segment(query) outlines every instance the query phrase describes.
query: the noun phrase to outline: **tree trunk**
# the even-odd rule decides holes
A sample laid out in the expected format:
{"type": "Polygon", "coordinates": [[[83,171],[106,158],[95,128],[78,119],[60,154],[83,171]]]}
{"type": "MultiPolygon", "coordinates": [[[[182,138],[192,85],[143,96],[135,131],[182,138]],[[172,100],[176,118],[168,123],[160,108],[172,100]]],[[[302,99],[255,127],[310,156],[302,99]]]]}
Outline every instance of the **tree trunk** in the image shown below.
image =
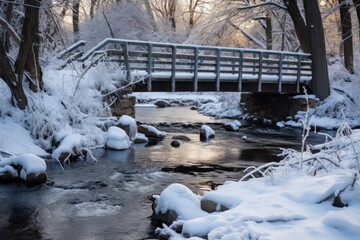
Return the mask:
{"type": "Polygon", "coordinates": [[[177,0],[169,0],[168,2],[169,14],[169,19],[172,27],[176,32],[176,17],[175,19],[176,10],[177,0]]]}
{"type": "MultiPolygon", "coordinates": [[[[294,24],[294,27],[301,46],[304,52],[309,54],[311,50],[309,38],[309,33],[307,29],[306,24],[298,6],[297,0],[283,0],[285,6],[286,6],[294,24]]],[[[316,0],[311,0],[314,1],[318,1],[316,0]]]]}
{"type": "Polygon", "coordinates": [[[273,45],[272,36],[272,22],[271,18],[270,13],[267,13],[266,20],[265,18],[266,24],[266,49],[268,50],[272,50],[273,45]]]}
{"type": "Polygon", "coordinates": [[[155,18],[152,7],[151,6],[151,2],[148,0],[146,1],[144,1],[145,6],[146,10],[150,17],[151,18],[153,27],[155,32],[158,31],[158,30],[155,18]]]}
{"type": "Polygon", "coordinates": [[[73,5],[73,16],[72,14],[73,28],[74,40],[76,43],[79,39],[79,14],[80,4],[80,0],[74,0],[73,5]]]}
{"type": "Polygon", "coordinates": [[[3,45],[1,40],[0,45],[0,78],[2,78],[8,86],[12,94],[12,99],[14,104],[22,110],[26,109],[27,103],[27,99],[22,86],[22,82],[17,80],[15,73],[14,73],[12,65],[6,53],[3,45]]]}
{"type": "MultiPolygon", "coordinates": [[[[6,13],[6,18],[7,23],[11,24],[12,17],[13,13],[13,1],[15,0],[10,0],[8,3],[6,13]]],[[[6,31],[5,38],[5,51],[8,52],[9,52],[10,46],[10,35],[9,31],[6,31]]]]}
{"type": "Polygon", "coordinates": [[[345,68],[352,74],[354,73],[353,56],[353,48],[352,29],[351,16],[350,7],[350,3],[345,0],[338,0],[340,5],[341,28],[342,36],[342,43],[343,47],[344,57],[345,68]]]}
{"type": "MultiPolygon", "coordinates": [[[[358,22],[359,27],[360,25],[360,0],[353,0],[354,5],[356,10],[358,22]]],[[[360,38],[360,31],[359,33],[359,40],[360,38]]]]}
{"type": "MultiPolygon", "coordinates": [[[[90,19],[93,19],[94,15],[94,11],[97,0],[91,0],[90,13],[90,19]]],[[[148,2],[147,0],[146,2],[148,2]]]]}
{"type": "Polygon", "coordinates": [[[17,74],[18,82],[22,82],[24,71],[27,70],[31,77],[37,82],[33,83],[30,79],[30,88],[34,91],[42,89],[42,73],[39,62],[39,23],[39,9],[41,1],[39,0],[25,0],[25,14],[24,23],[22,29],[22,34],[19,52],[15,64],[15,73],[17,74]],[[39,86],[40,89],[38,89],[38,84],[39,86]]]}
{"type": "Polygon", "coordinates": [[[312,60],[312,76],[311,87],[316,96],[321,100],[323,100],[330,95],[330,89],[327,60],[326,57],[326,53],[324,33],[320,11],[318,1],[314,0],[303,0],[306,18],[307,27],[308,31],[308,35],[310,39],[310,45],[312,60]]]}

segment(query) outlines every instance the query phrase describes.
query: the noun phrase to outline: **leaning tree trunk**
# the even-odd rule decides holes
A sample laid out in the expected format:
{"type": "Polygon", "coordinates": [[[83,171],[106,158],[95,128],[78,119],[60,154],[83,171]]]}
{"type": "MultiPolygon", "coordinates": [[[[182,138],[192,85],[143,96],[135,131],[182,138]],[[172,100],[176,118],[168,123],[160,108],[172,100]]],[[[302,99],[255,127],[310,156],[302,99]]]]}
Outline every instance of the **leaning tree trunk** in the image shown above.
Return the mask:
{"type": "Polygon", "coordinates": [[[42,73],[39,62],[39,9],[41,0],[25,0],[25,15],[19,52],[15,64],[15,73],[17,74],[18,82],[22,83],[23,76],[26,69],[29,73],[31,78],[32,78],[37,82],[33,83],[30,79],[30,88],[33,90],[42,89],[42,73]]]}
{"type": "MultiPolygon", "coordinates": [[[[287,8],[289,14],[293,21],[295,30],[301,46],[304,52],[309,53],[311,52],[311,50],[309,38],[309,33],[305,22],[298,5],[297,0],[283,0],[284,4],[287,8]]],[[[316,0],[311,0],[314,1],[318,1],[316,0]]]]}
{"type": "MultiPolygon", "coordinates": [[[[354,5],[356,10],[358,22],[359,27],[360,25],[360,0],[353,0],[354,5]]],[[[359,33],[359,40],[360,38],[360,31],[359,33]]]]}
{"type": "Polygon", "coordinates": [[[341,25],[342,39],[344,58],[345,67],[352,75],[354,72],[353,48],[352,27],[351,16],[350,7],[350,3],[344,0],[339,0],[340,8],[341,25]]]}
{"type": "Polygon", "coordinates": [[[324,33],[320,11],[318,3],[316,0],[303,0],[305,13],[309,39],[311,49],[312,65],[312,76],[311,87],[316,96],[321,100],[324,99],[330,95],[330,85],[329,81],[328,68],[326,56],[326,51],[324,33]]]}
{"type": "Polygon", "coordinates": [[[23,90],[22,83],[22,82],[17,79],[16,75],[13,70],[13,67],[5,51],[5,49],[2,43],[3,42],[1,39],[0,46],[0,78],[2,78],[8,86],[12,94],[12,100],[14,104],[15,105],[19,108],[23,110],[26,108],[27,104],[27,98],[23,90]]]}

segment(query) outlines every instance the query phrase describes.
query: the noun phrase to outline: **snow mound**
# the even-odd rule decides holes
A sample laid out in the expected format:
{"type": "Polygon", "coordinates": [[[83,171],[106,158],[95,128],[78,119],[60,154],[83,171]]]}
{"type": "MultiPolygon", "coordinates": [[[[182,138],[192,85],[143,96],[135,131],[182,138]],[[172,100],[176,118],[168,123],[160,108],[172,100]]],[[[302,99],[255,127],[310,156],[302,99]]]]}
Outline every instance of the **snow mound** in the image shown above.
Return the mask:
{"type": "Polygon", "coordinates": [[[70,155],[76,155],[80,153],[86,142],[83,136],[79,134],[69,134],[61,140],[60,145],[53,151],[52,155],[52,159],[63,160],[66,158],[70,155]]]}
{"type": "Polygon", "coordinates": [[[107,147],[111,149],[118,150],[123,150],[127,149],[131,147],[131,141],[130,141],[128,136],[124,130],[120,128],[113,126],[108,129],[108,138],[106,144],[107,147]]]}
{"type": "Polygon", "coordinates": [[[200,131],[200,138],[203,140],[209,140],[207,139],[211,138],[215,137],[215,132],[210,126],[206,125],[202,125],[200,131]]]}
{"type": "Polygon", "coordinates": [[[178,219],[186,220],[191,219],[197,217],[206,215],[206,212],[202,211],[200,207],[200,197],[192,193],[193,192],[183,185],[175,183],[170,185],[164,190],[156,200],[156,206],[155,210],[156,214],[163,213],[163,214],[170,210],[174,210],[178,215],[178,219]]]}

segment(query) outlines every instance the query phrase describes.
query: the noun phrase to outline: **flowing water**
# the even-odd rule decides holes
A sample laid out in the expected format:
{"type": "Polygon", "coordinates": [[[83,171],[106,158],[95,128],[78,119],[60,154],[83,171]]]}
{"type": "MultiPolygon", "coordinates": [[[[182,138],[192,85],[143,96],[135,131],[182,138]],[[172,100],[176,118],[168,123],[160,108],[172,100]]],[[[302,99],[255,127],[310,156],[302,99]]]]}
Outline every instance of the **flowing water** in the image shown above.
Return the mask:
{"type": "MultiPolygon", "coordinates": [[[[0,239],[126,239],[148,239],[157,238],[153,234],[155,227],[151,221],[151,203],[148,197],[159,193],[170,184],[175,182],[184,184],[197,193],[201,194],[228,180],[238,180],[243,175],[242,171],[247,167],[278,160],[279,147],[300,149],[301,129],[278,129],[267,127],[247,126],[236,132],[226,132],[220,124],[227,120],[218,120],[203,116],[186,108],[138,108],[136,117],[138,121],[156,125],[159,129],[169,133],[163,142],[135,145],[129,150],[119,151],[100,150],[94,153],[98,159],[96,163],[81,161],[65,166],[65,172],[54,162],[49,162],[47,172],[49,180],[47,184],[35,187],[28,187],[18,183],[0,185],[0,239]],[[216,131],[216,137],[208,142],[200,142],[198,132],[202,123],[207,123],[216,131]],[[190,142],[180,141],[181,145],[178,149],[171,147],[172,136],[185,135],[190,138],[190,142]]],[[[311,135],[308,140],[313,143],[323,142],[323,136],[311,135]]]]}

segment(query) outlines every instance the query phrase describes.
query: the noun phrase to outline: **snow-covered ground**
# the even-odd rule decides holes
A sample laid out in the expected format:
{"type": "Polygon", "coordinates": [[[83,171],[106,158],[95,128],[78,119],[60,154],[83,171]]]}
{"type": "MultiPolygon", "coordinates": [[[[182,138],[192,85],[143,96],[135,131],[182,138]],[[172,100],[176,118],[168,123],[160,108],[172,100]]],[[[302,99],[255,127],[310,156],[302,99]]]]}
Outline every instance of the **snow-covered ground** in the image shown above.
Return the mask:
{"type": "Polygon", "coordinates": [[[156,204],[155,212],[163,214],[170,210],[175,211],[178,216],[176,221],[169,226],[164,225],[157,230],[158,234],[175,239],[207,239],[211,240],[220,239],[224,240],[233,239],[315,239],[359,239],[360,229],[360,192],[359,178],[360,162],[358,154],[360,147],[360,130],[352,130],[345,124],[336,137],[327,143],[314,147],[314,153],[309,150],[303,153],[288,149],[283,152],[284,160],[279,163],[268,163],[256,169],[248,169],[248,174],[238,182],[226,182],[215,190],[207,193],[202,196],[197,196],[184,186],[179,184],[172,184],[162,192],[160,196],[155,196],[156,204]],[[210,202],[215,205],[217,211],[210,213],[206,212],[201,202],[210,202]],[[259,178],[251,178],[255,172],[263,176],[259,178]],[[224,211],[218,211],[221,209],[229,209],[224,211]],[[249,181],[243,181],[250,177],[249,181]]]}

